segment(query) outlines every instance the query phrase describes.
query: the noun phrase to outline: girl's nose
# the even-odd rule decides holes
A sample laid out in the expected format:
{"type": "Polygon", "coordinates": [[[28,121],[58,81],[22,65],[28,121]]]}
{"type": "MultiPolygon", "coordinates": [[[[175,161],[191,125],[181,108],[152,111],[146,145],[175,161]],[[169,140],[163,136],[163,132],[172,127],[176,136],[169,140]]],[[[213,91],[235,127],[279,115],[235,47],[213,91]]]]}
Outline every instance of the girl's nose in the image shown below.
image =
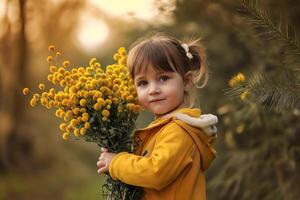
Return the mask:
{"type": "Polygon", "coordinates": [[[160,89],[158,85],[156,84],[151,84],[149,90],[149,95],[152,95],[160,93],[160,89]]]}

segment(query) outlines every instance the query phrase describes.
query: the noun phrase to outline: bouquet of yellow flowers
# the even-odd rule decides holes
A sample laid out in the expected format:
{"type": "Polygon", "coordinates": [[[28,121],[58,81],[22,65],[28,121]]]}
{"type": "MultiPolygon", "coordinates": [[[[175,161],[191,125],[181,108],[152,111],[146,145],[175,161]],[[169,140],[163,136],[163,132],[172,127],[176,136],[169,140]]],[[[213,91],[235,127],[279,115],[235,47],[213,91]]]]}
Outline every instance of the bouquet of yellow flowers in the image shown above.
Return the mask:
{"type": "MultiPolygon", "coordinates": [[[[75,138],[82,139],[89,142],[95,142],[101,147],[107,148],[110,152],[117,153],[124,151],[131,152],[135,150],[132,133],[135,127],[135,122],[140,110],[140,106],[137,100],[137,95],[133,81],[130,76],[128,68],[126,64],[127,53],[124,47],[119,48],[117,52],[114,56],[115,63],[107,66],[102,70],[101,65],[94,57],[90,60],[88,66],[84,67],[71,67],[70,61],[66,60],[58,64],[58,60],[62,53],[55,50],[55,46],[51,45],[47,49],[53,54],[47,57],[50,72],[47,78],[53,87],[46,91],[43,83],[39,84],[40,93],[33,93],[27,88],[22,89],[24,95],[31,93],[32,97],[30,104],[33,107],[39,104],[49,109],[53,108],[56,109],[55,116],[63,120],[59,127],[62,132],[62,139],[75,138]]],[[[140,199],[143,192],[141,188],[125,184],[114,180],[107,174],[107,178],[105,183],[102,187],[104,196],[108,199],[114,200],[121,199],[129,200],[140,199]]]]}

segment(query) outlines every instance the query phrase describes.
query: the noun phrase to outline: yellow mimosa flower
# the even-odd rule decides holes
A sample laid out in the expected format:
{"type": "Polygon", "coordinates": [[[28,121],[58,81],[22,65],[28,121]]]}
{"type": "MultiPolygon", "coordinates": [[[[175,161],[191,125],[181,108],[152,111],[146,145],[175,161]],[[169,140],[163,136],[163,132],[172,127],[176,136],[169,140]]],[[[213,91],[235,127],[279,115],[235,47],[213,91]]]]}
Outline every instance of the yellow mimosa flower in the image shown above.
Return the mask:
{"type": "Polygon", "coordinates": [[[120,58],[118,61],[118,64],[121,65],[126,65],[126,58],[122,57],[124,58],[120,58]]]}
{"type": "Polygon", "coordinates": [[[70,133],[74,131],[74,127],[71,125],[70,125],[66,127],[66,132],[70,133]]]}
{"type": "Polygon", "coordinates": [[[53,88],[52,87],[49,91],[49,93],[54,94],[55,94],[55,89],[53,88]]]}
{"type": "Polygon", "coordinates": [[[49,45],[48,48],[49,53],[50,52],[54,52],[55,50],[55,46],[53,45],[49,45]]]}
{"type": "Polygon", "coordinates": [[[86,122],[90,119],[89,118],[88,116],[82,116],[81,121],[86,122]]]}
{"type": "Polygon", "coordinates": [[[87,103],[85,99],[81,99],[79,103],[81,106],[85,106],[86,104],[87,103]]]}
{"type": "Polygon", "coordinates": [[[71,118],[73,117],[73,111],[71,110],[67,110],[66,115],[71,118]]]}
{"type": "Polygon", "coordinates": [[[250,92],[248,91],[243,92],[240,96],[240,99],[243,100],[244,100],[249,96],[250,92]]]}
{"type": "Polygon", "coordinates": [[[69,136],[69,133],[66,132],[62,134],[64,135],[62,136],[64,140],[67,140],[69,136]]]}
{"type": "Polygon", "coordinates": [[[106,74],[111,75],[113,74],[113,70],[111,69],[107,69],[106,72],[106,74]]]}
{"type": "Polygon", "coordinates": [[[70,116],[66,115],[63,117],[64,121],[69,121],[69,117],[70,116]]]}
{"type": "Polygon", "coordinates": [[[66,99],[62,100],[62,104],[63,106],[67,106],[68,105],[68,101],[69,100],[66,99]]]}
{"type": "Polygon", "coordinates": [[[42,95],[43,98],[48,98],[48,93],[47,92],[43,92],[42,95]]]}
{"type": "Polygon", "coordinates": [[[70,65],[70,61],[67,60],[63,62],[63,66],[65,67],[69,67],[70,65]]]}
{"type": "Polygon", "coordinates": [[[120,71],[120,69],[118,68],[114,68],[114,75],[119,75],[120,71]]]}
{"type": "Polygon", "coordinates": [[[141,108],[141,106],[139,105],[135,105],[134,111],[135,113],[139,113],[141,108]]]}
{"type": "Polygon", "coordinates": [[[102,97],[102,93],[100,91],[96,91],[94,95],[93,96],[93,100],[95,100],[102,97]]]}
{"type": "Polygon", "coordinates": [[[55,113],[56,118],[57,117],[60,117],[61,109],[57,109],[55,113]]]}
{"type": "Polygon", "coordinates": [[[130,93],[131,91],[131,93],[135,91],[136,91],[136,90],[135,86],[130,86],[128,89],[130,93]]]}
{"type": "Polygon", "coordinates": [[[80,68],[79,66],[78,71],[82,76],[85,72],[85,68],[81,67],[80,68]]]}
{"type": "Polygon", "coordinates": [[[23,95],[28,95],[30,91],[29,92],[29,88],[24,88],[22,92],[23,92],[23,95]]]}
{"type": "Polygon", "coordinates": [[[40,101],[41,103],[41,105],[46,106],[48,102],[47,98],[42,97],[40,101]]]}
{"type": "Polygon", "coordinates": [[[238,73],[237,75],[230,79],[228,83],[230,87],[234,87],[238,85],[240,83],[244,81],[245,81],[246,78],[245,77],[243,73],[238,73]]]}
{"type": "Polygon", "coordinates": [[[78,137],[80,133],[80,129],[74,129],[74,132],[73,132],[76,137],[78,137]]]}
{"type": "MultiPolygon", "coordinates": [[[[94,63],[94,67],[96,68],[100,68],[101,66],[101,64],[97,62],[98,63],[94,63]]],[[[102,69],[101,68],[101,70],[102,70],[102,69]]]]}
{"type": "Polygon", "coordinates": [[[49,104],[49,108],[51,108],[55,106],[55,102],[54,101],[50,101],[49,104]]]}
{"type": "Polygon", "coordinates": [[[34,98],[32,98],[30,102],[30,104],[33,108],[34,107],[36,106],[37,100],[34,98]]]}
{"type": "Polygon", "coordinates": [[[54,77],[52,74],[49,74],[47,77],[48,82],[49,81],[52,81],[54,77]]]}
{"type": "Polygon", "coordinates": [[[105,108],[102,112],[102,116],[103,116],[107,118],[110,114],[111,113],[107,110],[105,108]]]}
{"type": "Polygon", "coordinates": [[[89,129],[91,126],[89,122],[85,122],[84,127],[85,129],[89,129]]]}
{"type": "Polygon", "coordinates": [[[112,100],[114,104],[118,104],[119,103],[119,99],[115,97],[112,99],[112,100]]]}
{"type": "Polygon", "coordinates": [[[58,80],[54,78],[52,81],[53,84],[56,85],[60,82],[58,80]]]}
{"type": "Polygon", "coordinates": [[[80,111],[80,109],[76,107],[77,108],[73,108],[73,113],[76,115],[78,115],[80,111]]]}
{"type": "Polygon", "coordinates": [[[117,52],[116,54],[114,54],[113,58],[116,62],[120,57],[120,56],[117,52]]]}
{"type": "Polygon", "coordinates": [[[86,70],[87,73],[92,74],[94,70],[93,69],[92,67],[87,67],[86,70]]]}
{"type": "Polygon", "coordinates": [[[97,100],[97,104],[98,103],[101,105],[105,105],[105,100],[102,98],[98,98],[97,100]]]}
{"type": "Polygon", "coordinates": [[[93,107],[96,111],[101,109],[101,104],[99,103],[95,103],[93,107]]]}
{"type": "Polygon", "coordinates": [[[40,98],[40,95],[36,93],[33,95],[33,98],[37,99],[36,100],[40,98]]]}
{"type": "Polygon", "coordinates": [[[44,90],[45,89],[45,85],[41,83],[40,83],[38,87],[39,87],[40,90],[44,90]]]}
{"type": "Polygon", "coordinates": [[[70,71],[66,71],[62,74],[66,77],[67,77],[71,75],[71,72],[70,71]]]}
{"type": "Polygon", "coordinates": [[[126,97],[126,100],[129,101],[129,102],[134,100],[134,97],[131,95],[130,95],[126,97]]]}
{"type": "Polygon", "coordinates": [[[106,104],[111,105],[112,104],[112,100],[108,99],[106,99],[105,102],[106,104]]]}
{"type": "Polygon", "coordinates": [[[47,58],[47,62],[52,62],[53,61],[53,57],[52,56],[48,56],[47,58]]]}
{"type": "Polygon", "coordinates": [[[72,70],[71,68],[71,73],[74,74],[75,74],[79,71],[78,70],[77,68],[73,68],[72,70]]]}
{"type": "Polygon", "coordinates": [[[78,123],[77,119],[72,119],[70,122],[70,124],[74,127],[76,127],[78,123]]]}
{"type": "Polygon", "coordinates": [[[80,82],[85,83],[87,80],[87,78],[85,77],[80,77],[79,80],[80,82]]]}
{"type": "Polygon", "coordinates": [[[245,77],[243,73],[238,73],[236,76],[236,78],[237,80],[243,82],[241,81],[245,81],[245,77]]]}
{"type": "Polygon", "coordinates": [[[89,65],[93,65],[97,60],[96,58],[91,58],[89,62],[89,65]]]}
{"type": "Polygon", "coordinates": [[[52,73],[57,72],[57,67],[53,65],[52,64],[49,68],[49,71],[52,73]]]}
{"type": "Polygon", "coordinates": [[[126,103],[126,108],[130,110],[132,110],[132,109],[134,105],[135,104],[129,103],[127,105],[126,103]]]}
{"type": "MultiPolygon", "coordinates": [[[[126,51],[125,47],[119,47],[117,51],[118,51],[118,54],[119,52],[122,56],[125,52],[126,53],[126,51]]],[[[125,55],[126,55],[126,54],[125,54],[125,55]]]]}
{"type": "Polygon", "coordinates": [[[121,72],[119,75],[119,76],[121,79],[125,79],[126,76],[125,73],[121,72]]]}
{"type": "Polygon", "coordinates": [[[60,113],[60,118],[63,118],[65,116],[65,112],[62,110],[60,113]]]}
{"type": "Polygon", "coordinates": [[[80,134],[84,136],[85,135],[87,130],[85,128],[81,128],[80,130],[80,134]]]}
{"type": "Polygon", "coordinates": [[[118,91],[120,89],[119,85],[114,85],[113,87],[113,91],[118,91]]]}
{"type": "Polygon", "coordinates": [[[61,129],[59,130],[65,131],[65,130],[67,126],[65,123],[61,123],[59,127],[61,129]]]}
{"type": "Polygon", "coordinates": [[[61,67],[58,68],[58,73],[61,73],[59,74],[63,75],[65,71],[65,68],[61,67]]]}

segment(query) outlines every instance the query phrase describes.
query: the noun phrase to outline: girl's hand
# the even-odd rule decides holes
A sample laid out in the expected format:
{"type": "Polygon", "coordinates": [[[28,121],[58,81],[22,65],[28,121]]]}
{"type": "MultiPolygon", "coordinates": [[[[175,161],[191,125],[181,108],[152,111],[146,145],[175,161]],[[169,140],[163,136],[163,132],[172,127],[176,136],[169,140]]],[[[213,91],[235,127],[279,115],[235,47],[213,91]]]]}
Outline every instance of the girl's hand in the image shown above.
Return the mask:
{"type": "Polygon", "coordinates": [[[100,158],[99,156],[99,161],[97,162],[97,166],[100,168],[96,171],[100,174],[101,173],[108,172],[109,170],[109,166],[111,161],[116,154],[114,153],[110,153],[109,154],[108,149],[104,148],[101,148],[101,152],[102,151],[100,158]]]}

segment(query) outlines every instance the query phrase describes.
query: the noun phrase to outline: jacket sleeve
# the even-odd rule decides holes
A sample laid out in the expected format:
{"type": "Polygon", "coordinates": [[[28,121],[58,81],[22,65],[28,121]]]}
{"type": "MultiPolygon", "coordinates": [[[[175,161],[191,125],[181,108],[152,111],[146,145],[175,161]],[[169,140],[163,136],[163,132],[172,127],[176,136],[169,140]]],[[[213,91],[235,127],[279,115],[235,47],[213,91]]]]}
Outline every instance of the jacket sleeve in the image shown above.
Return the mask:
{"type": "Polygon", "coordinates": [[[195,145],[189,135],[180,126],[173,122],[172,122],[167,125],[159,132],[152,152],[148,157],[140,156],[124,152],[117,154],[110,163],[109,172],[112,178],[128,184],[139,186],[146,188],[158,189],[159,190],[163,188],[173,181],[182,171],[186,167],[193,162],[192,155],[196,149],[195,145]]]}

